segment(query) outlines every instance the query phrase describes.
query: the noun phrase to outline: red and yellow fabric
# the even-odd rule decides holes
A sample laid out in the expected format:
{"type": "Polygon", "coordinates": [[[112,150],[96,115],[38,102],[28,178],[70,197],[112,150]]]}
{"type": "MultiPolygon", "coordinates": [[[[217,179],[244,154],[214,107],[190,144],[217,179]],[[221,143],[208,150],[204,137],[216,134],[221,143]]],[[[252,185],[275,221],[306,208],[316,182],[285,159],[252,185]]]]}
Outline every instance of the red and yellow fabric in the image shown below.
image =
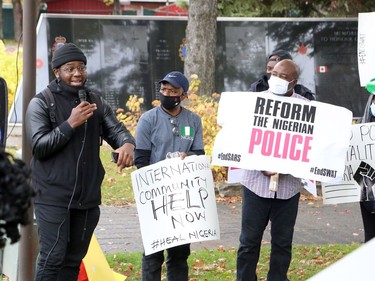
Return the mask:
{"type": "Polygon", "coordinates": [[[77,281],[104,281],[102,280],[111,281],[124,281],[127,277],[115,272],[110,268],[108,263],[102,250],[94,234],[90,243],[88,251],[81,265],[80,270],[79,276],[77,281]]]}

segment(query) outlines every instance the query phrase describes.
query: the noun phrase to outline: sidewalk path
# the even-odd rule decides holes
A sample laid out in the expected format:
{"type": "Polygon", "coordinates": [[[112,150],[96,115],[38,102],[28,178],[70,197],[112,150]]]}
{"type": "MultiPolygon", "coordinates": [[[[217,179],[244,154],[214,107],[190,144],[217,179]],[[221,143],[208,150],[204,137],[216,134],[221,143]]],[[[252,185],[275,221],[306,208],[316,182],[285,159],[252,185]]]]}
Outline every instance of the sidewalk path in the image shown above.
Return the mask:
{"type": "MultiPolygon", "coordinates": [[[[352,203],[333,205],[323,205],[322,200],[301,200],[294,235],[294,244],[340,244],[361,243],[363,240],[363,227],[358,203],[352,203]]],[[[95,231],[95,234],[102,248],[105,253],[143,251],[142,242],[136,205],[120,207],[101,206],[101,217],[98,225],[95,231]]],[[[215,249],[222,245],[225,248],[238,247],[238,241],[240,232],[241,216],[241,202],[230,202],[228,200],[217,202],[217,206],[220,226],[221,240],[192,243],[192,250],[207,248],[208,249],[215,249]]],[[[265,244],[270,244],[269,226],[266,231],[263,238],[265,244]]]]}

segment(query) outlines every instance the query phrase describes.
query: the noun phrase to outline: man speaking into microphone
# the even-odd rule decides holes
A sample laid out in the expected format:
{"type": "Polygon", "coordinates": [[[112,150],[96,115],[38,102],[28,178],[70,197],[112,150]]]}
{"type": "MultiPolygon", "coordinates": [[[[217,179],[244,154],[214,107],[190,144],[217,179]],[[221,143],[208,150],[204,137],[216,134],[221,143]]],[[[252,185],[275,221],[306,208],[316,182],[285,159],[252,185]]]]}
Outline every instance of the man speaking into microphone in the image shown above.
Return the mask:
{"type": "Polygon", "coordinates": [[[123,123],[118,121],[109,105],[97,94],[93,92],[85,86],[87,76],[86,69],[87,59],[83,52],[75,44],[58,44],[52,59],[52,67],[55,78],[42,92],[37,94],[30,102],[26,114],[26,130],[27,140],[31,147],[33,156],[31,161],[32,175],[32,185],[36,193],[34,204],[36,220],[38,228],[40,250],[35,279],[37,281],[77,280],[80,264],[86,253],[94,230],[99,220],[101,199],[101,186],[105,171],[100,160],[100,146],[103,139],[119,154],[117,164],[119,171],[133,165],[133,156],[135,145],[134,139],[123,123]]]}

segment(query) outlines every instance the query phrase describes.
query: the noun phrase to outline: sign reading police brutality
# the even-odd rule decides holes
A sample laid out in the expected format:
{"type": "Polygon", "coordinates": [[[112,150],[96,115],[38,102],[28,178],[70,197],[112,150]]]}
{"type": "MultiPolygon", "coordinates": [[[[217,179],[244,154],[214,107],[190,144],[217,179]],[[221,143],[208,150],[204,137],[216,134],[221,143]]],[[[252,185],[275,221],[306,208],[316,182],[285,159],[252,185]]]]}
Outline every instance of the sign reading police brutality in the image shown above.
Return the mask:
{"type": "Polygon", "coordinates": [[[190,156],[182,160],[178,158],[167,159],[132,172],[131,176],[133,189],[138,212],[143,243],[146,255],[179,245],[200,241],[220,239],[220,233],[217,212],[213,178],[211,169],[209,156],[190,156]]]}
{"type": "Polygon", "coordinates": [[[315,101],[309,101],[296,98],[279,96],[266,92],[255,93],[243,92],[226,92],[221,95],[218,112],[217,123],[223,127],[217,135],[215,140],[212,157],[212,164],[215,165],[250,169],[274,171],[281,173],[291,174],[296,177],[327,182],[342,177],[345,165],[345,156],[349,143],[352,118],[352,112],[344,108],[315,101]]]}
{"type": "Polygon", "coordinates": [[[375,183],[375,123],[364,123],[362,124],[352,125],[352,135],[349,147],[346,154],[345,172],[341,182],[333,183],[322,183],[323,204],[331,204],[355,202],[362,201],[375,201],[374,195],[375,191],[374,187],[375,183]]]}

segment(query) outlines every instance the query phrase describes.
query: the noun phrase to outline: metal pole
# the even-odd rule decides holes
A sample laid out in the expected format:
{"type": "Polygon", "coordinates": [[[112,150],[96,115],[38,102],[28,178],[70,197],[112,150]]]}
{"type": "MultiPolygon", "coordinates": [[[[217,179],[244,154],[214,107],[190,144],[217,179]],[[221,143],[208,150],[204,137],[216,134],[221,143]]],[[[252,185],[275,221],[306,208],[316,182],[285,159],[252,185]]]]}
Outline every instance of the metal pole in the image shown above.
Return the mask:
{"type": "MultiPolygon", "coordinates": [[[[36,85],[36,14],[36,1],[32,0],[24,0],[23,17],[23,82],[22,86],[23,102],[23,115],[22,138],[22,158],[25,163],[29,164],[31,159],[31,150],[26,143],[25,124],[25,113],[30,100],[35,95],[36,85]]],[[[19,246],[19,268],[18,281],[32,281],[34,277],[34,265],[35,239],[33,231],[33,223],[30,223],[26,226],[21,226],[21,238],[19,246]]],[[[29,208],[29,221],[33,222],[33,207],[29,208]]]]}

